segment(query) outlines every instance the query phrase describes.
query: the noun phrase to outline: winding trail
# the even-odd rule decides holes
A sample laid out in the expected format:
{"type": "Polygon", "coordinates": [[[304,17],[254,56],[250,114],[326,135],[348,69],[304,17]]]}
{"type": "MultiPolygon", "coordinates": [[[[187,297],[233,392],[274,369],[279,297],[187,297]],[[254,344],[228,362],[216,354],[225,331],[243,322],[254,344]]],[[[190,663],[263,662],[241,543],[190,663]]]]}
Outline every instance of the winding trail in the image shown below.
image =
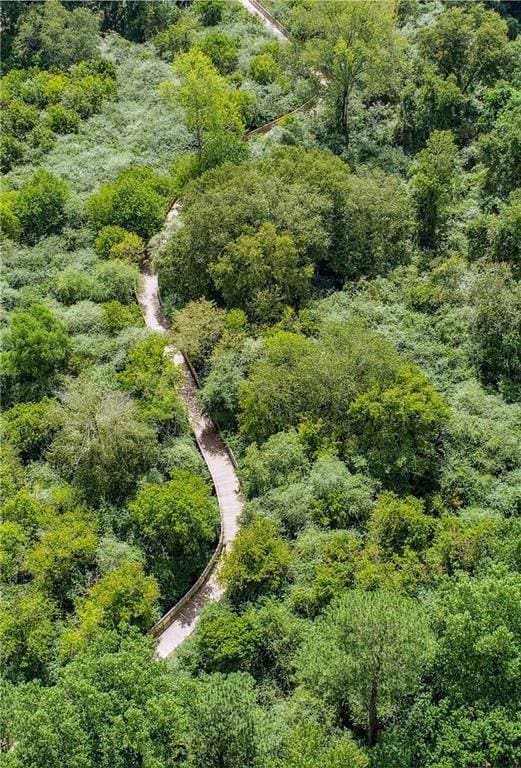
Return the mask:
{"type": "MultiPolygon", "coordinates": [[[[197,401],[198,384],[184,355],[172,347],[166,347],[166,353],[184,372],[184,383],[180,393],[187,407],[190,425],[201,453],[211,475],[220,510],[221,524],[221,536],[213,555],[202,574],[190,590],[157,623],[150,632],[157,637],[156,656],[162,658],[169,656],[193,630],[199,615],[205,604],[222,596],[223,590],[217,578],[222,553],[234,539],[239,527],[238,521],[243,508],[240,486],[233,458],[221,437],[215,424],[200,408],[197,401]]],[[[166,334],[169,326],[162,310],[157,276],[153,271],[152,264],[149,260],[142,267],[142,288],[139,298],[148,330],[166,334]]],[[[261,18],[263,22],[279,39],[287,40],[288,36],[285,30],[257,0],[240,0],[241,4],[251,13],[261,18]]],[[[158,246],[165,242],[181,210],[180,205],[176,200],[168,212],[163,230],[158,239],[158,246]]],[[[269,130],[273,124],[264,127],[269,130]]]]}

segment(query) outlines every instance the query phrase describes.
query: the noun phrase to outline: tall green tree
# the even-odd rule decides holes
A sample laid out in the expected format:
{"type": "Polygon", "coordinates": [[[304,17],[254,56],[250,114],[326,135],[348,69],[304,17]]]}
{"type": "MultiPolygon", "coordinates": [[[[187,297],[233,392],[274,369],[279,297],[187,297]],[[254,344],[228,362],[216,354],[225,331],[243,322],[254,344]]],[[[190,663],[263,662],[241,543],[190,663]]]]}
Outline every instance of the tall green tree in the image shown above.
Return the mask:
{"type": "Polygon", "coordinates": [[[80,379],[67,393],[63,409],[61,426],[50,448],[49,459],[61,474],[81,490],[89,502],[96,506],[105,501],[122,502],[136,486],[141,475],[154,463],[157,443],[154,431],[140,420],[136,407],[126,394],[115,391],[105,392],[96,386],[80,379]]]}
{"type": "Polygon", "coordinates": [[[396,3],[392,0],[376,0],[370,3],[361,3],[354,0],[334,0],[324,3],[313,0],[306,0],[295,7],[291,21],[292,30],[298,39],[306,41],[306,50],[309,62],[327,82],[327,89],[332,100],[338,121],[347,138],[349,137],[351,103],[355,94],[368,95],[382,92],[390,88],[396,69],[401,47],[396,27],[396,3]]]}
{"type": "Polygon", "coordinates": [[[453,135],[450,131],[433,131],[428,140],[425,149],[418,153],[412,166],[410,172],[413,199],[416,206],[419,239],[421,247],[430,248],[435,248],[439,243],[440,238],[443,234],[451,204],[455,195],[457,179],[457,168],[456,164],[457,150],[453,135]]]}
{"type": "Polygon", "coordinates": [[[398,712],[403,694],[412,692],[418,685],[422,671],[433,650],[433,641],[424,612],[415,601],[392,592],[365,592],[353,589],[337,600],[316,623],[302,650],[299,662],[299,679],[336,708],[337,713],[365,730],[368,746],[374,746],[381,726],[398,712]]]}

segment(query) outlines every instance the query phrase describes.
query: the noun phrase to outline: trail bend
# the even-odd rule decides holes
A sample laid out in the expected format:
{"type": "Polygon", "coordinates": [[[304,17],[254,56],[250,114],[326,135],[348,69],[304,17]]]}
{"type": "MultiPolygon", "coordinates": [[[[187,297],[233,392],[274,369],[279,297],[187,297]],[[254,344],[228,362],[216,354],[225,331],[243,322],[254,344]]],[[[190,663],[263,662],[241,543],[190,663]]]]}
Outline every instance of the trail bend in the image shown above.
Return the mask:
{"type": "MultiPolygon", "coordinates": [[[[239,480],[232,457],[212,420],[202,411],[197,401],[197,383],[184,354],[168,346],[165,353],[184,371],[184,383],[180,393],[187,407],[190,425],[201,453],[211,475],[219,506],[221,522],[221,536],[216,549],[206,568],[191,589],[157,623],[152,629],[152,634],[157,637],[156,656],[160,658],[168,657],[194,629],[202,609],[209,601],[219,599],[224,591],[217,578],[222,554],[234,539],[239,527],[239,519],[243,506],[239,480]]],[[[152,264],[150,260],[142,267],[142,286],[139,298],[147,328],[151,331],[164,334],[168,331],[168,323],[162,310],[157,274],[153,270],[152,264]]],[[[239,0],[247,11],[261,19],[268,29],[281,40],[288,40],[288,33],[257,0],[239,0]]],[[[158,247],[166,240],[181,210],[180,203],[176,200],[168,212],[163,230],[158,239],[158,247]]],[[[272,124],[265,128],[270,129],[272,124]]]]}

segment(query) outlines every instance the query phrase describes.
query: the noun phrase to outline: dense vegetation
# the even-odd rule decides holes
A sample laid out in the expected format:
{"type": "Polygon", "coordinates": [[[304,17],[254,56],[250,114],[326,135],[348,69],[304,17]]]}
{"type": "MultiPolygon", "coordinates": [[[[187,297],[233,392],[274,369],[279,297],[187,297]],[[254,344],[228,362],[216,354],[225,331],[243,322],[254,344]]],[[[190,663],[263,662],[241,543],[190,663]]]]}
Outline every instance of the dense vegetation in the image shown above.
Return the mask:
{"type": "Polygon", "coordinates": [[[237,3],[219,1],[75,2],[3,2],[2,131],[2,412],[0,661],[3,675],[0,762],[8,768],[168,768],[513,768],[521,763],[521,558],[521,39],[516,2],[269,0],[268,7],[288,28],[290,41],[279,42],[237,3]],[[152,623],[194,583],[218,542],[219,518],[211,482],[189,429],[180,372],[164,351],[171,342],[187,353],[201,381],[200,400],[236,453],[246,503],[241,528],[221,568],[224,597],[206,608],[195,632],[168,663],[153,659],[152,623]],[[146,331],[139,306],[140,268],[150,253],[158,275],[172,338],[146,331]],[[244,133],[311,100],[315,105],[245,143],[244,133]],[[179,220],[157,237],[174,198],[183,202],[179,220]]]}

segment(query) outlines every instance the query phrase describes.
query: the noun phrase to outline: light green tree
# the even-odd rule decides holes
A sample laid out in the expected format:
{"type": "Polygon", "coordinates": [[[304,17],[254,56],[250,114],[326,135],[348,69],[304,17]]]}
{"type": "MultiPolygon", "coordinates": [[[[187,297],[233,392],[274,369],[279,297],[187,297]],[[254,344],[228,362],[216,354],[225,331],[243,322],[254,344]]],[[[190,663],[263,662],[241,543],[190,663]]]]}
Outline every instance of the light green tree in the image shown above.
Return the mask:
{"type": "Polygon", "coordinates": [[[380,727],[397,711],[404,694],[412,692],[418,685],[421,674],[433,648],[433,641],[424,612],[416,602],[397,593],[389,592],[352,590],[347,592],[327,609],[323,617],[318,620],[303,647],[299,661],[299,680],[334,706],[338,714],[348,713],[353,722],[365,730],[368,746],[375,745],[380,727]]]}

